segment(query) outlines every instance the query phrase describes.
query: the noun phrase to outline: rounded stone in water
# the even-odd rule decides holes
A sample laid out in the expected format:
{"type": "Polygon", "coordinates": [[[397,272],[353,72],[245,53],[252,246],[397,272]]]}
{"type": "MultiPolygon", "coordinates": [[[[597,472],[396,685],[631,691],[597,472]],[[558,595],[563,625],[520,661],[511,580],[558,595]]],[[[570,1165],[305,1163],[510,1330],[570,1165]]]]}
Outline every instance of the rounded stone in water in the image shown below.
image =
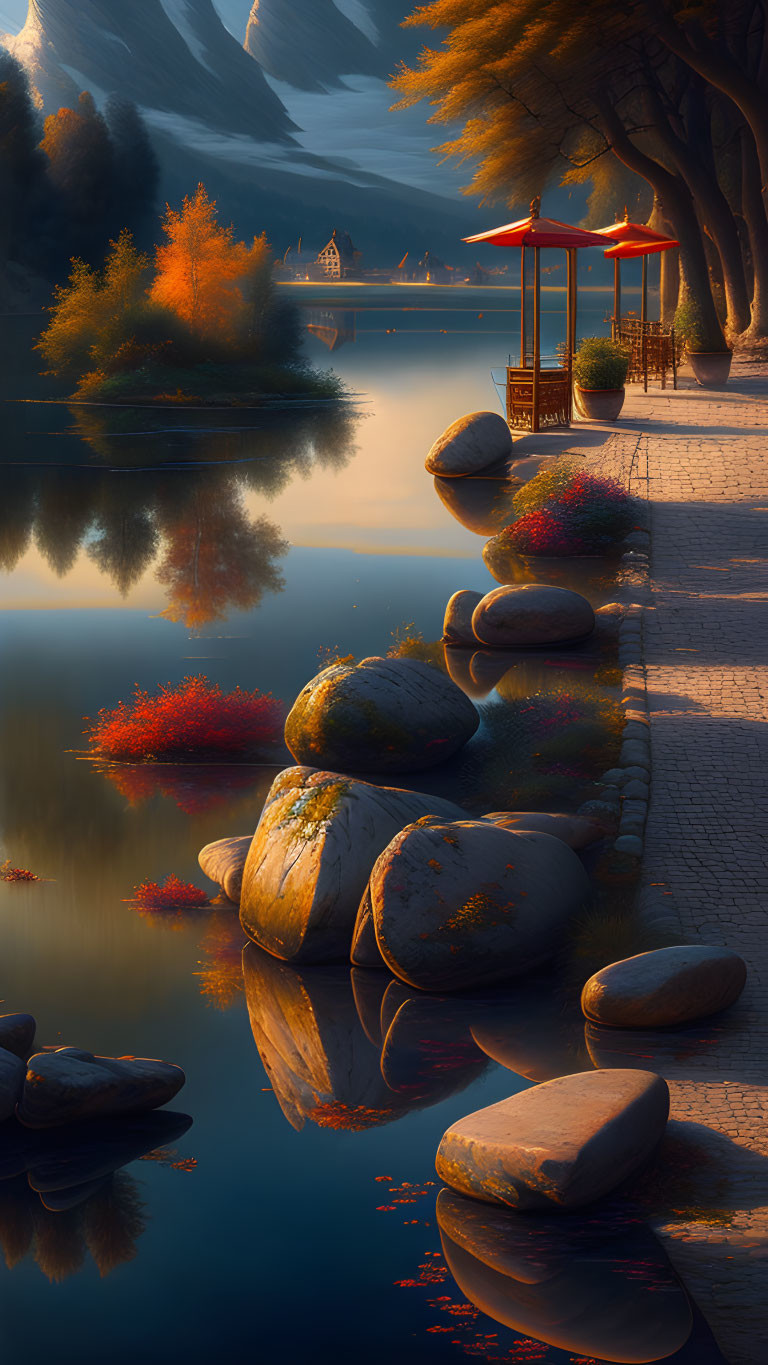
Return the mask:
{"type": "Polygon", "coordinates": [[[507,830],[487,820],[446,821],[428,816],[398,833],[377,859],[369,881],[376,940],[385,963],[400,979],[420,989],[436,991],[469,989],[528,973],[556,954],[570,919],[591,897],[591,885],[578,856],[560,839],[545,833],[507,830]]]}
{"type": "Polygon", "coordinates": [[[741,994],[746,980],[747,967],[739,955],[725,948],[702,945],[675,945],[636,955],[605,967],[590,978],[584,986],[581,999],[583,1011],[588,1020],[616,1027],[641,1029],[673,1026],[708,1016],[732,1005],[741,994]]]}
{"type": "Polygon", "coordinates": [[[573,642],[587,637],[594,631],[595,619],[593,610],[586,598],[568,589],[539,584],[501,586],[488,593],[475,608],[472,618],[472,629],[479,642],[496,648],[531,647],[573,642]]]}
{"type": "Polygon", "coordinates": [[[509,427],[501,415],[490,411],[479,411],[464,415],[451,424],[432,445],[425,462],[426,471],[434,475],[446,477],[461,477],[478,473],[509,457],[513,450],[513,443],[509,427]]]}
{"type": "Polygon", "coordinates": [[[303,687],[286,720],[285,741],[296,761],[342,772],[374,773],[407,772],[431,768],[451,757],[471,738],[479,726],[479,716],[471,701],[442,670],[417,660],[373,657],[354,665],[339,663],[324,670],[303,687]]]}

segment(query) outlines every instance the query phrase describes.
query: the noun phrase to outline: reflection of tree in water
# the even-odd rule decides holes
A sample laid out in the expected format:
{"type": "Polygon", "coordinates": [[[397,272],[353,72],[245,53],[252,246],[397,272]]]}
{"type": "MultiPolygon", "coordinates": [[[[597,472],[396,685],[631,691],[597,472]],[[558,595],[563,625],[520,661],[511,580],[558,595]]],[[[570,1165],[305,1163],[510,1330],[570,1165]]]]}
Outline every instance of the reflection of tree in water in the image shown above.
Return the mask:
{"type": "Polygon", "coordinates": [[[212,491],[196,487],[182,514],[162,523],[165,554],[156,572],[157,580],[168,589],[169,604],[161,614],[165,619],[180,621],[193,630],[225,617],[231,609],[244,610],[258,605],[265,591],[280,592],[285,583],[274,562],[287,552],[288,544],[280,535],[279,529],[264,516],[251,520],[244,509],[240,490],[233,480],[212,491]]]}
{"type": "Polygon", "coordinates": [[[10,464],[3,469],[3,496],[0,500],[0,569],[12,571],[33,541],[57,577],[71,572],[81,548],[124,597],[158,558],[157,579],[168,591],[169,604],[160,615],[194,629],[259,604],[265,592],[279,592],[284,584],[277,563],[289,548],[278,527],[265,516],[249,517],[243,495],[253,491],[271,500],[296,476],[307,478],[316,466],[342,469],[352,456],[356,413],[345,405],[259,413],[259,426],[236,425],[238,412],[195,414],[196,426],[178,424],[190,416],[128,409],[72,408],[75,434],[99,457],[99,464],[34,467],[10,464]]]}
{"type": "Polygon", "coordinates": [[[143,1202],[139,1196],[137,1182],[125,1172],[118,1172],[93,1194],[73,1208],[48,1209],[40,1195],[31,1189],[25,1175],[0,1184],[0,1242],[7,1267],[12,1269],[30,1254],[41,1271],[51,1282],[61,1282],[82,1268],[89,1253],[103,1278],[119,1265],[134,1259],[138,1249],[136,1244],[146,1225],[143,1202]]]}

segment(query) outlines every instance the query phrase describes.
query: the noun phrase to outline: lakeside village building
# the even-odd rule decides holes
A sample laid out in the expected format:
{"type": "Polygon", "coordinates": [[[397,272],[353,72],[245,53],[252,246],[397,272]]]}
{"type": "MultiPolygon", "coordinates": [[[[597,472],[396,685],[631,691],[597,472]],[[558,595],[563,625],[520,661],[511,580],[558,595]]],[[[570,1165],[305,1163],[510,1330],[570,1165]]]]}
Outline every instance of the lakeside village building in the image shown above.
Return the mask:
{"type": "Polygon", "coordinates": [[[354,245],[348,232],[334,228],[331,237],[319,252],[303,250],[300,237],[297,246],[288,248],[284,254],[279,272],[284,279],[312,282],[354,280],[384,283],[479,284],[491,283],[494,275],[506,275],[506,267],[488,271],[478,264],[469,271],[446,264],[427,249],[420,260],[407,251],[395,269],[362,268],[362,253],[354,245]]]}

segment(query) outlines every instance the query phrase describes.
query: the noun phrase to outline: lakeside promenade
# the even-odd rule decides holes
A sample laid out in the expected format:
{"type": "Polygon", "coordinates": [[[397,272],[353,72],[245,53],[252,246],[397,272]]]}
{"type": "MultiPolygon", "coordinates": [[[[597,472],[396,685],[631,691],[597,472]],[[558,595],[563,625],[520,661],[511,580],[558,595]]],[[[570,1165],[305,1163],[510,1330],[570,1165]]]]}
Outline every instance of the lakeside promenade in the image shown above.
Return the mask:
{"type": "Polygon", "coordinates": [[[651,535],[651,598],[644,613],[644,659],[651,726],[652,782],[642,882],[676,914],[682,941],[727,945],[745,957],[750,974],[742,1000],[720,1020],[705,1021],[689,1051],[663,1057],[663,1044],[652,1065],[669,1079],[673,1119],[686,1122],[678,1131],[697,1138],[689,1175],[690,1199],[657,1225],[671,1256],[704,1311],[730,1365],[758,1365],[768,1354],[768,770],[768,364],[736,360],[729,385],[722,393],[687,387],[674,391],[629,389],[622,423],[639,431],[639,472],[648,489],[651,535]]]}

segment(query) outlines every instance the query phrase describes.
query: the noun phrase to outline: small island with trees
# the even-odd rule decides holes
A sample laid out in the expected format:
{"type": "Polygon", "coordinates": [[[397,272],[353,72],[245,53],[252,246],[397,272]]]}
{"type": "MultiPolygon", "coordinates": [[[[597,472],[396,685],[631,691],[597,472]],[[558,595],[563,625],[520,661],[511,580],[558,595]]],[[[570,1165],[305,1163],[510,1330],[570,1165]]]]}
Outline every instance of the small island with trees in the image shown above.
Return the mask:
{"type": "Polygon", "coordinates": [[[273,281],[273,255],[264,234],[247,243],[235,240],[234,229],[219,224],[215,205],[201,183],[177,210],[168,205],[162,223],[164,239],[152,256],[138,249],[130,231],[124,229],[110,244],[101,270],[75,257],[67,284],[56,286],[50,321],[37,344],[49,373],[76,379],[75,397],[82,400],[120,402],[250,403],[270,396],[333,399],[343,396],[341,383],[332,373],[314,371],[300,360],[300,329],[294,307],[277,296],[273,281]]]}

